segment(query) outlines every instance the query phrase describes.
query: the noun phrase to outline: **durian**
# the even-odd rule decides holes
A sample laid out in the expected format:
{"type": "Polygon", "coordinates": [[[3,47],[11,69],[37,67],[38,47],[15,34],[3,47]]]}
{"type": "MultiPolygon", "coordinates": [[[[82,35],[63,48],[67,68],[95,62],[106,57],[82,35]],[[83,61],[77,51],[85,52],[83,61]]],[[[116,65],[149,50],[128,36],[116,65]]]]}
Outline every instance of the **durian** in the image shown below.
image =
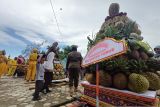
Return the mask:
{"type": "Polygon", "coordinates": [[[85,77],[88,82],[92,84],[96,84],[96,76],[94,74],[90,73],[88,74],[86,74],[85,77]]]}
{"type": "Polygon", "coordinates": [[[147,91],[149,88],[149,80],[148,82],[147,78],[142,75],[134,73],[132,73],[129,77],[129,82],[128,87],[131,91],[135,92],[140,93],[147,91]]]}
{"type": "Polygon", "coordinates": [[[99,80],[100,78],[99,83],[99,84],[103,86],[108,87],[112,85],[112,80],[111,75],[106,72],[102,70],[99,71],[99,77],[100,75],[99,80]]]}
{"type": "Polygon", "coordinates": [[[160,88],[160,79],[158,75],[154,73],[150,72],[145,72],[147,73],[143,73],[143,76],[145,76],[149,82],[150,86],[149,85],[149,89],[154,90],[159,90],[160,88]]]}
{"type": "Polygon", "coordinates": [[[122,73],[118,73],[114,75],[113,78],[113,84],[115,88],[119,89],[123,89],[127,88],[128,81],[126,75],[122,73]]]}

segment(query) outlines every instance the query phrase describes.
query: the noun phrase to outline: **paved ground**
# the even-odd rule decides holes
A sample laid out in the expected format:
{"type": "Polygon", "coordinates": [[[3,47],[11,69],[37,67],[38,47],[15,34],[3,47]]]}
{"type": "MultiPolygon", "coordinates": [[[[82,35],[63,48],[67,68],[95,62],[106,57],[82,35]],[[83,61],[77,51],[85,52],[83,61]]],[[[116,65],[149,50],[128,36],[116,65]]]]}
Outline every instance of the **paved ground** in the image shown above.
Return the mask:
{"type": "MultiPolygon", "coordinates": [[[[31,84],[26,83],[23,78],[16,78],[2,77],[0,80],[0,107],[48,107],[56,105],[64,102],[69,101],[73,98],[72,97],[70,97],[68,90],[69,91],[68,85],[62,84],[64,85],[61,85],[55,86],[51,88],[52,92],[46,95],[45,94],[41,94],[42,98],[42,100],[38,101],[32,101],[32,95],[34,91],[34,83],[29,83],[31,84]],[[32,90],[29,90],[30,89],[32,90]]],[[[73,103],[69,103],[71,104],[60,106],[63,107],[77,107],[72,105],[74,104],[73,103]]],[[[76,104],[78,105],[76,101],[74,103],[76,106],[76,104]]]]}

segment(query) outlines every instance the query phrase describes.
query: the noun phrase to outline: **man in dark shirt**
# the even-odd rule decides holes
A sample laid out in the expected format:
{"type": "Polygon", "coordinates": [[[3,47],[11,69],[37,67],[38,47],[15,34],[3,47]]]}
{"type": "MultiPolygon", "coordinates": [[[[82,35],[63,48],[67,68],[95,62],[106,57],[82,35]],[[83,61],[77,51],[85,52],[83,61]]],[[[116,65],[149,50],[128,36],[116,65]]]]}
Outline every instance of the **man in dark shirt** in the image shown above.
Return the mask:
{"type": "Polygon", "coordinates": [[[66,68],[69,73],[69,81],[70,93],[72,94],[73,93],[72,88],[73,90],[73,83],[74,85],[74,91],[77,92],[78,84],[79,80],[78,82],[79,78],[79,73],[81,69],[81,67],[82,57],[80,52],[77,52],[77,47],[78,46],[74,45],[72,47],[72,53],[71,51],[68,55],[67,61],[66,68]]]}

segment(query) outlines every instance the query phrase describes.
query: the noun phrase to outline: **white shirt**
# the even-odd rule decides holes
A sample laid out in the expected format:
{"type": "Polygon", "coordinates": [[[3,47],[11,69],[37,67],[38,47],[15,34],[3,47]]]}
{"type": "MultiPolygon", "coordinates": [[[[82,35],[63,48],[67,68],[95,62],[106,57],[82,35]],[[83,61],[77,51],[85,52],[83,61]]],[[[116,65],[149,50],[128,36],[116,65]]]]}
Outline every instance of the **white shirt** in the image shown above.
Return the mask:
{"type": "Polygon", "coordinates": [[[51,70],[53,70],[54,69],[53,62],[55,55],[55,53],[54,52],[50,52],[47,56],[47,61],[45,61],[45,65],[44,63],[46,69],[51,70]]]}
{"type": "Polygon", "coordinates": [[[36,80],[44,80],[44,75],[45,69],[44,68],[44,64],[37,64],[36,69],[37,70],[36,75],[36,80]]]}

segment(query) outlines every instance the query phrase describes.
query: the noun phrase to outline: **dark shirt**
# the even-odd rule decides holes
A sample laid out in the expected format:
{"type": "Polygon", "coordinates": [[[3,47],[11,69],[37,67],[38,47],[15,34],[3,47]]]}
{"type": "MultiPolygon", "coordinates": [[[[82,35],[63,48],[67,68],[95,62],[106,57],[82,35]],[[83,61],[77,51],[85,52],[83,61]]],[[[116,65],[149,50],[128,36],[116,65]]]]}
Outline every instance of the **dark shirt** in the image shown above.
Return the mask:
{"type": "Polygon", "coordinates": [[[81,68],[82,57],[80,52],[74,51],[73,51],[69,53],[68,56],[67,60],[66,69],[73,68],[81,68]]]}

